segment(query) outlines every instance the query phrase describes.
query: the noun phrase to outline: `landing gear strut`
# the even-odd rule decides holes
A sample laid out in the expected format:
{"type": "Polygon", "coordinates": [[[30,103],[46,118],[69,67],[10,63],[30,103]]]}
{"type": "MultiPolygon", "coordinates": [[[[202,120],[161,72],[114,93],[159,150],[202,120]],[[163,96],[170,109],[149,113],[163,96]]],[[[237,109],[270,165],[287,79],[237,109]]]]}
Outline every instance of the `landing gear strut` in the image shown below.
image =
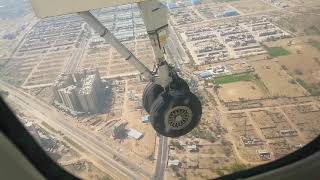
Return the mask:
{"type": "MultiPolygon", "coordinates": [[[[150,82],[145,89],[143,96],[143,105],[146,111],[150,114],[152,125],[157,132],[162,135],[172,137],[177,137],[185,134],[191,131],[200,121],[202,110],[201,104],[198,98],[191,92],[187,83],[177,75],[176,71],[167,63],[165,53],[166,55],[165,47],[168,35],[168,26],[169,12],[167,7],[158,0],[120,0],[122,1],[108,0],[76,1],[68,0],[64,1],[36,0],[32,0],[32,5],[38,17],[44,17],[60,15],[72,13],[76,13],[102,38],[115,49],[122,57],[139,71],[144,78],[150,82]],[[138,4],[145,27],[152,46],[156,62],[156,71],[152,71],[148,68],[125,46],[90,12],[90,10],[118,5],[129,4],[136,2],[138,4]]],[[[136,13],[132,13],[132,18],[136,17],[136,13]]],[[[133,29],[135,22],[132,21],[133,29]]]]}
{"type": "Polygon", "coordinates": [[[145,109],[150,115],[152,127],[161,135],[169,137],[178,137],[186,134],[198,125],[201,118],[202,110],[201,104],[198,98],[191,92],[187,83],[181,78],[177,74],[174,68],[169,65],[165,59],[165,51],[164,47],[166,43],[168,27],[168,11],[166,7],[157,0],[147,0],[138,3],[154,53],[156,59],[157,67],[155,72],[151,71],[142,63],[106,28],[88,11],[80,12],[78,14],[103,38],[108,42],[129,62],[150,82],[145,88],[143,96],[143,105],[145,109]]]}

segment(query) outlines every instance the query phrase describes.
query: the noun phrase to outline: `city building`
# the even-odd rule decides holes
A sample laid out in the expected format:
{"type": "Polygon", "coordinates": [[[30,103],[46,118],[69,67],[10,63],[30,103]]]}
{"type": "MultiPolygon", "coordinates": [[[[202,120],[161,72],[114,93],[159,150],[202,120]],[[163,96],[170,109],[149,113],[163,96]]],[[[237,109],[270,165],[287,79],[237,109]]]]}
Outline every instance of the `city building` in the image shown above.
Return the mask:
{"type": "Polygon", "coordinates": [[[271,153],[266,150],[257,150],[257,152],[259,155],[260,159],[264,161],[272,159],[271,158],[271,153]]]}
{"type": "Polygon", "coordinates": [[[128,134],[128,136],[136,140],[140,140],[143,136],[143,133],[140,132],[134,129],[130,128],[128,134]]]}
{"type": "Polygon", "coordinates": [[[168,166],[170,167],[179,166],[180,165],[180,161],[176,159],[172,160],[169,159],[168,162],[168,166]]]}
{"type": "Polygon", "coordinates": [[[229,9],[225,11],[224,10],[223,15],[226,17],[234,16],[238,15],[238,12],[237,11],[232,9],[229,9]]]}
{"type": "Polygon", "coordinates": [[[104,90],[105,92],[98,70],[94,69],[83,69],[72,74],[65,74],[67,73],[60,74],[53,84],[52,89],[54,94],[55,100],[55,104],[73,114],[86,113],[94,114],[100,112],[102,108],[101,107],[104,95],[105,95],[104,90]]]}
{"type": "Polygon", "coordinates": [[[192,144],[194,145],[189,145],[187,146],[187,150],[190,152],[197,152],[199,150],[196,144],[192,144]]]}

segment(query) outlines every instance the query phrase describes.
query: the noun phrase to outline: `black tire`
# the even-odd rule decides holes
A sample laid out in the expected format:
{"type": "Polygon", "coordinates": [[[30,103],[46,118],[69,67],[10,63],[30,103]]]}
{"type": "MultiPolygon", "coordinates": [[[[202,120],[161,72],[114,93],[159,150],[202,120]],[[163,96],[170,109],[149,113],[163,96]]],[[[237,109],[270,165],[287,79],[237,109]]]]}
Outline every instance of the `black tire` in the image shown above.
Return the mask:
{"type": "Polygon", "coordinates": [[[152,105],[150,113],[151,123],[154,129],[160,134],[167,137],[178,137],[184,135],[188,133],[196,127],[199,123],[201,118],[202,112],[202,108],[201,103],[197,97],[193,93],[189,92],[177,91],[171,91],[169,92],[164,92],[160,95],[158,97],[152,105]]]}
{"type": "Polygon", "coordinates": [[[152,82],[149,82],[145,88],[143,94],[142,100],[144,109],[149,113],[150,113],[150,110],[153,103],[157,98],[164,90],[161,86],[152,82]]]}
{"type": "Polygon", "coordinates": [[[185,80],[179,77],[176,77],[170,84],[170,89],[180,91],[190,91],[189,86],[185,80]]]}

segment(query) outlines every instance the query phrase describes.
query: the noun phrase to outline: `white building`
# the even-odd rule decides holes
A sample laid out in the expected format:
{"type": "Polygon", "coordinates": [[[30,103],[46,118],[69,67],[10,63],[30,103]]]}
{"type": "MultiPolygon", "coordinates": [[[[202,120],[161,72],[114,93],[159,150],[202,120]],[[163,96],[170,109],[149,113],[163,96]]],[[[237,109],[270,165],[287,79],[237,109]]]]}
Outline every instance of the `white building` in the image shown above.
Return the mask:
{"type": "Polygon", "coordinates": [[[169,158],[168,163],[169,168],[170,167],[175,166],[179,166],[180,162],[180,161],[176,159],[174,160],[170,160],[169,158]]]}
{"type": "Polygon", "coordinates": [[[142,138],[143,137],[143,133],[140,132],[134,129],[130,128],[128,134],[128,136],[134,139],[138,140],[142,138]]]}

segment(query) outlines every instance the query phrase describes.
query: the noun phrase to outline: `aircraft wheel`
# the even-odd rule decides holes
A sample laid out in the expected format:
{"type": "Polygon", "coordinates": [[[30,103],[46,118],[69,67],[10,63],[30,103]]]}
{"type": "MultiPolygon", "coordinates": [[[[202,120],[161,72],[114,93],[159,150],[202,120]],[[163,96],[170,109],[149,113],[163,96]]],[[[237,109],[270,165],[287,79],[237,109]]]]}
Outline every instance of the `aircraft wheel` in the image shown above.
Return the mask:
{"type": "Polygon", "coordinates": [[[170,84],[170,89],[181,91],[190,91],[189,86],[185,80],[179,77],[176,77],[170,84]]]}
{"type": "Polygon", "coordinates": [[[201,118],[202,112],[202,108],[201,103],[197,97],[192,93],[188,91],[171,91],[169,92],[164,92],[160,95],[158,97],[153,104],[150,111],[150,116],[152,125],[155,130],[160,134],[167,137],[178,137],[184,135],[188,133],[196,127],[199,123],[201,118]]]}
{"type": "Polygon", "coordinates": [[[145,88],[144,90],[142,102],[143,102],[143,106],[145,110],[149,113],[152,105],[155,100],[159,95],[161,93],[164,91],[163,87],[159,85],[152,82],[149,82],[145,88]]]}

